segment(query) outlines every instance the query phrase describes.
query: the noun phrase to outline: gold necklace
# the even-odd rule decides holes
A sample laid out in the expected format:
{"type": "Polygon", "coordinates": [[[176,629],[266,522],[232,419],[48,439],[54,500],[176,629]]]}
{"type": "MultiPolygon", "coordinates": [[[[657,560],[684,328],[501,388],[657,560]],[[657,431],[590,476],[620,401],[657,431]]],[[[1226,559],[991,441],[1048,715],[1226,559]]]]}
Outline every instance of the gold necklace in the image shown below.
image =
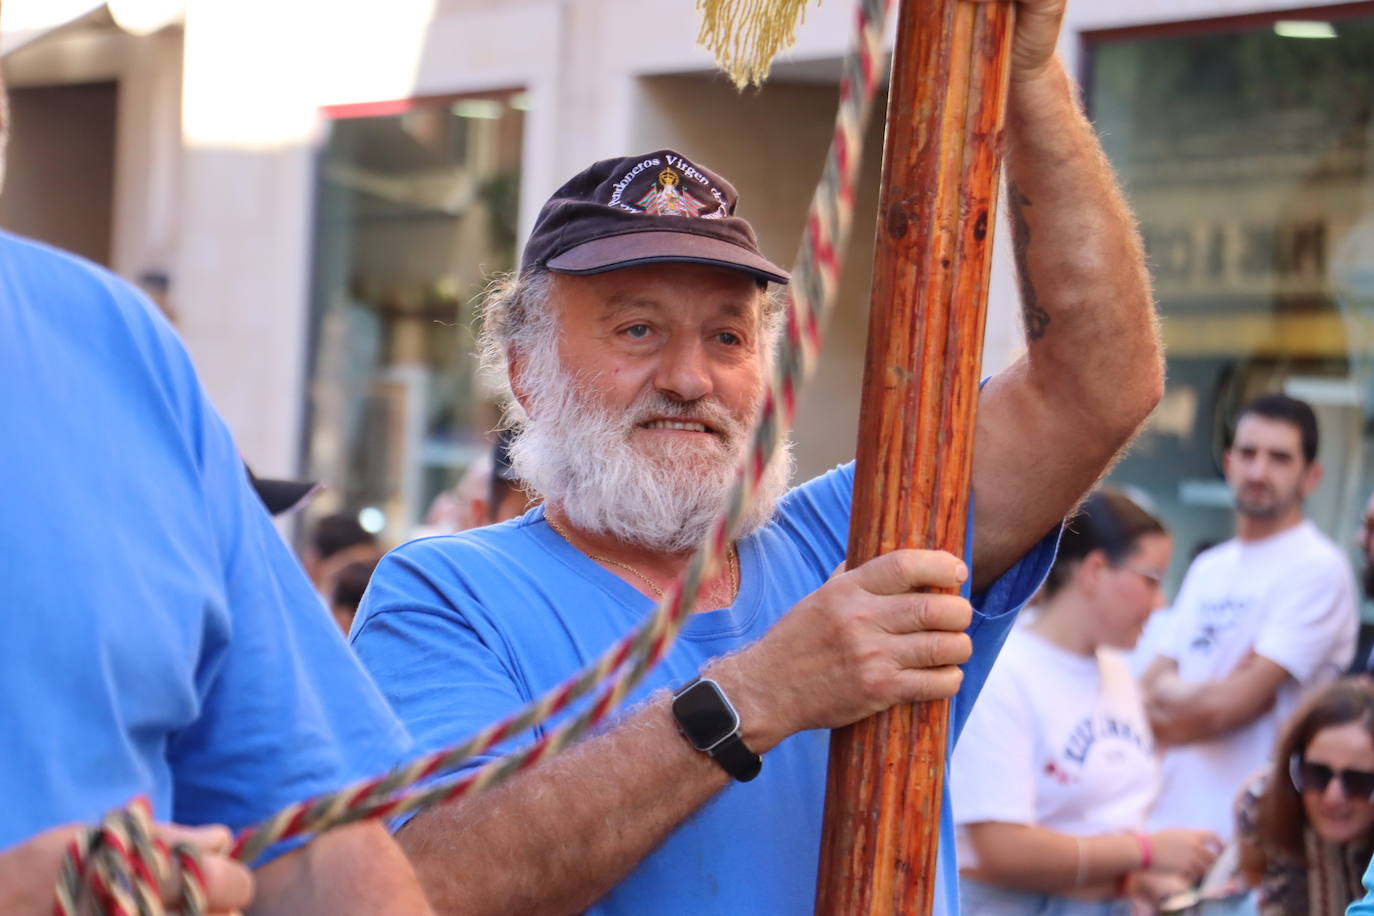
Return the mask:
{"type": "MultiPolygon", "coordinates": [[[[665,593],[652,579],[632,565],[603,556],[582,551],[590,559],[617,567],[630,573],[646,584],[657,598],[662,599],[665,593]]],[[[731,580],[732,592],[731,601],[737,595],[740,585],[736,546],[732,543],[727,551],[727,561],[731,580]]],[[[573,547],[580,550],[573,542],[568,532],[558,525],[546,511],[545,520],[551,528],[573,547]]]]}

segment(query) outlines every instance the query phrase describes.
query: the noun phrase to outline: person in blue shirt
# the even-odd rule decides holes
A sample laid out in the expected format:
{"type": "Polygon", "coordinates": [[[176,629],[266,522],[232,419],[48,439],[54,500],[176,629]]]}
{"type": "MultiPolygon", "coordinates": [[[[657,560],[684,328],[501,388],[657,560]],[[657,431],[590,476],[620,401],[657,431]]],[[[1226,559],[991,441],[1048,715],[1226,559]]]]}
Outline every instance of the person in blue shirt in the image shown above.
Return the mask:
{"type": "Polygon", "coordinates": [[[229,829],[248,827],[286,805],[388,769],[411,752],[411,739],[351,653],[266,513],[225,424],[211,406],[179,341],[150,304],[119,279],[81,260],[39,244],[0,232],[0,477],[6,489],[0,504],[0,615],[5,661],[0,670],[0,913],[51,913],[58,865],[75,828],[143,794],[160,820],[210,829],[188,831],[164,824],[163,836],[185,837],[209,853],[210,907],[219,913],[245,906],[257,885],[252,913],[321,914],[429,913],[414,873],[384,828],[374,823],[341,828],[303,847],[278,846],[259,862],[254,881],[225,857],[229,829]]]}
{"type": "Polygon", "coordinates": [[[1364,874],[1362,883],[1366,892],[1364,897],[1351,903],[1346,910],[1346,916],[1374,916],[1374,861],[1371,861],[1364,874]]]}
{"type": "MultiPolygon", "coordinates": [[[[1052,560],[1058,525],[1152,408],[1162,388],[1162,367],[1140,241],[1054,51],[1063,0],[1024,0],[1019,17],[1007,142],[1013,221],[1027,323],[1027,355],[982,388],[976,431],[971,551],[965,556],[903,549],[844,572],[854,471],[848,464],[788,491],[785,458],[770,467],[753,510],[676,644],[615,720],[569,750],[488,793],[418,815],[397,830],[437,911],[448,914],[796,914],[813,909],[828,731],[898,703],[951,697],[956,734],[1019,607],[1034,590],[1052,560]],[[914,593],[963,584],[968,597],[914,593]]],[[[719,174],[671,149],[595,163],[557,190],[536,219],[516,276],[489,297],[484,325],[487,364],[510,383],[514,470],[543,504],[513,522],[404,545],[381,562],[351,632],[354,647],[422,746],[459,739],[555,685],[648,615],[713,521],[747,443],[780,322],[765,287],[788,276],[760,253],[750,225],[735,215],[736,192],[719,174]]],[[[956,913],[954,857],[946,812],[937,908],[956,913]]]]}

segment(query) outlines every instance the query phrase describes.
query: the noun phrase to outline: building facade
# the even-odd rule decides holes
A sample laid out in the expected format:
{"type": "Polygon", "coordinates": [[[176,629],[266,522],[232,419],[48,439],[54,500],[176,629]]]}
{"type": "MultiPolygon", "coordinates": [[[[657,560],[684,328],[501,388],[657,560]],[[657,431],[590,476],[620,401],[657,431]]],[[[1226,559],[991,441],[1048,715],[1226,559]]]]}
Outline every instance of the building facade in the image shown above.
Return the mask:
{"type": "MultiPolygon", "coordinates": [[[[15,102],[9,185],[0,202],[0,224],[49,239],[114,267],[167,305],[251,464],[266,474],[318,474],[331,486],[315,511],[364,510],[396,540],[422,522],[427,503],[479,455],[495,417],[472,356],[473,305],[491,274],[508,269],[541,202],[564,178],[596,158],[672,146],[732,177],[769,256],[789,264],[827,143],[852,8],[834,0],[814,8],[764,90],[735,93],[696,44],[698,14],[690,0],[399,0],[386,4],[313,0],[5,0],[0,47],[15,102]]],[[[1328,476],[1312,507],[1321,527],[1346,542],[1373,482],[1367,463],[1374,252],[1373,3],[1324,4],[1277,0],[1079,0],[1072,2],[1062,48],[1143,223],[1170,348],[1170,388],[1149,429],[1114,478],[1143,492],[1175,529],[1181,549],[1225,535],[1229,519],[1215,464],[1231,410],[1254,391],[1280,387],[1313,400],[1323,418],[1328,476]]],[[[841,306],[797,421],[799,469],[811,474],[851,456],[862,364],[881,130],[871,130],[841,306]]],[[[997,258],[983,371],[1006,366],[1020,351],[1016,290],[1007,257],[997,258]]]]}

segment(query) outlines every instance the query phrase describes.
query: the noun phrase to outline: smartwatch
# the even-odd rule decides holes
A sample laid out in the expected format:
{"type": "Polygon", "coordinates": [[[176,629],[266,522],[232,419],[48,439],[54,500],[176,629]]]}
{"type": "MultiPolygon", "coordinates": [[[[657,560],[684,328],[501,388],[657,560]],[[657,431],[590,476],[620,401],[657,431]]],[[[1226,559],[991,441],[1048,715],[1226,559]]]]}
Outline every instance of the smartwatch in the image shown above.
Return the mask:
{"type": "Polygon", "coordinates": [[[698,677],[674,693],[672,711],[681,732],[696,749],[710,755],[731,777],[740,782],[750,781],[758,775],[762,766],[761,757],[750,750],[744,743],[739,732],[740,717],[716,682],[708,678],[698,677]]]}

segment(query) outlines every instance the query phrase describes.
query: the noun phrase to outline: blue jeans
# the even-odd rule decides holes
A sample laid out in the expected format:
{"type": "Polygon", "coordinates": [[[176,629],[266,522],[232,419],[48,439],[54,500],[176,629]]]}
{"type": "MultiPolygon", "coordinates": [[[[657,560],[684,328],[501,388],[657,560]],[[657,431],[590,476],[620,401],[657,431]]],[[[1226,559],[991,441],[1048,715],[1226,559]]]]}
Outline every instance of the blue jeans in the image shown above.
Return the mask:
{"type": "Polygon", "coordinates": [[[960,878],[960,908],[963,916],[1131,916],[1131,906],[1128,901],[1117,899],[1092,901],[1060,896],[1010,890],[967,879],[960,878]]]}

